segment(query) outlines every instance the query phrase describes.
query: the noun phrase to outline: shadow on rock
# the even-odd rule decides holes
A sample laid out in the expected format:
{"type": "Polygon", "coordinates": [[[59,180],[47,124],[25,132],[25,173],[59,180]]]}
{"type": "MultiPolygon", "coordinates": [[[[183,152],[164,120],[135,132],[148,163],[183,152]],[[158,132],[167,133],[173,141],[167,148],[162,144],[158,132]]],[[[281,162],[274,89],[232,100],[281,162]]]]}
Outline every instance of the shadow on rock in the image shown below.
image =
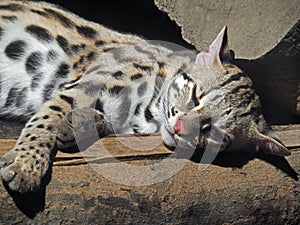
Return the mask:
{"type": "Polygon", "coordinates": [[[300,19],[294,26],[274,48],[260,58],[253,60],[237,59],[233,62],[247,73],[253,82],[257,93],[260,97],[264,115],[267,121],[271,124],[281,124],[300,123],[300,109],[297,108],[297,97],[300,96],[300,63],[300,19]]]}

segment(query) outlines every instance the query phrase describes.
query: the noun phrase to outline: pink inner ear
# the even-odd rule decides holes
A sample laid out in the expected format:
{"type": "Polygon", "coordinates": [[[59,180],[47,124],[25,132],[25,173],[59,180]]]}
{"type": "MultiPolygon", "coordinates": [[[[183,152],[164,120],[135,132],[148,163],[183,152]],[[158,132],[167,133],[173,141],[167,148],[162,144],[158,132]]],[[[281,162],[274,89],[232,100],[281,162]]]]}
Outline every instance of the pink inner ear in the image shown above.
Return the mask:
{"type": "Polygon", "coordinates": [[[200,52],[197,56],[196,61],[195,63],[203,67],[222,68],[224,68],[221,61],[220,56],[222,54],[227,54],[227,51],[229,51],[229,49],[227,41],[227,27],[224,27],[210,46],[208,50],[203,52],[200,52]]]}
{"type": "Polygon", "coordinates": [[[196,60],[196,64],[203,67],[213,67],[215,64],[217,59],[215,54],[209,49],[210,50],[203,51],[205,52],[200,52],[197,56],[196,60]]]}

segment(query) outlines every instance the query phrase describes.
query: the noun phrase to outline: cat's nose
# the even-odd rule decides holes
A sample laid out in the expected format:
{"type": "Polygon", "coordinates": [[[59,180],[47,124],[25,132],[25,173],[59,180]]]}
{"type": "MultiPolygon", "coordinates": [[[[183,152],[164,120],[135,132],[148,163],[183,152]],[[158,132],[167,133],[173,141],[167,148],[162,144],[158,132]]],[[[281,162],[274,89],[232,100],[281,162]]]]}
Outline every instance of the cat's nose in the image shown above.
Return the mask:
{"type": "Polygon", "coordinates": [[[178,119],[174,127],[174,131],[176,134],[180,136],[183,135],[187,134],[187,132],[184,127],[183,122],[181,119],[178,119]]]}

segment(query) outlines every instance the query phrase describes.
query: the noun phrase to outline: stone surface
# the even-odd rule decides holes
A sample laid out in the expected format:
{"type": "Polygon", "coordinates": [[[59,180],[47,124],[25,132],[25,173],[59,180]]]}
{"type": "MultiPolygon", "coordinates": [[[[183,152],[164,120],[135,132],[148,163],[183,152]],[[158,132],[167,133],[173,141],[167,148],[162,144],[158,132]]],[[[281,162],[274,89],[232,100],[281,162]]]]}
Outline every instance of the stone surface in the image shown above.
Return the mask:
{"type": "MultiPolygon", "coordinates": [[[[200,164],[201,154],[196,154],[189,161],[179,156],[175,159],[169,157],[170,152],[161,144],[153,146],[160,136],[141,136],[144,143],[152,144],[153,150],[135,151],[123,143],[136,144],[137,136],[124,136],[122,140],[115,136],[103,138],[88,149],[84,159],[79,161],[82,157],[81,153],[71,154],[59,153],[54,164],[52,178],[48,186],[35,193],[20,195],[6,191],[3,185],[0,185],[0,224],[123,224],[167,224],[178,225],[187,224],[191,225],[208,224],[300,224],[300,186],[298,175],[300,171],[300,155],[299,142],[296,138],[300,130],[298,125],[274,127],[285,145],[292,149],[292,155],[287,158],[262,155],[258,155],[256,159],[249,155],[219,154],[211,164],[200,164]],[[119,163],[112,161],[110,155],[105,158],[92,157],[91,153],[99,153],[101,146],[105,146],[109,153],[118,159],[119,163]],[[127,169],[120,170],[117,165],[122,163],[127,169]],[[171,172],[174,176],[166,176],[167,172],[171,172]],[[141,171],[133,174],[133,169],[141,171]],[[165,152],[169,154],[157,154],[165,152]]],[[[15,140],[9,139],[0,139],[0,156],[15,145],[15,140]]]]}
{"type": "MultiPolygon", "coordinates": [[[[144,186],[125,186],[108,180],[94,170],[88,165],[54,167],[52,179],[46,191],[21,196],[7,193],[1,184],[0,187],[0,224],[123,224],[169,224],[176,225],[187,224],[191,225],[208,224],[300,224],[300,184],[285,173],[263,160],[254,159],[250,161],[240,169],[224,166],[212,165],[202,172],[198,170],[199,165],[189,160],[181,171],[172,177],[156,184],[144,186]]],[[[299,151],[295,151],[293,155],[286,159],[298,173],[300,162],[299,151]]],[[[123,163],[141,166],[155,163],[159,160],[141,159],[123,163]]],[[[130,181],[130,175],[125,172],[119,171],[122,176],[127,176],[130,181]]],[[[148,179],[143,176],[139,179],[148,179]]]]}
{"type": "Polygon", "coordinates": [[[242,58],[253,59],[259,57],[267,52],[275,46],[278,42],[291,28],[295,24],[299,18],[300,13],[299,0],[288,0],[284,1],[278,0],[254,0],[250,1],[240,0],[225,1],[217,0],[191,0],[187,1],[177,0],[155,0],[156,5],[163,11],[182,28],[182,33],[185,40],[196,46],[198,50],[205,50],[223,26],[227,25],[229,29],[230,44],[235,51],[237,57],[242,58]]]}

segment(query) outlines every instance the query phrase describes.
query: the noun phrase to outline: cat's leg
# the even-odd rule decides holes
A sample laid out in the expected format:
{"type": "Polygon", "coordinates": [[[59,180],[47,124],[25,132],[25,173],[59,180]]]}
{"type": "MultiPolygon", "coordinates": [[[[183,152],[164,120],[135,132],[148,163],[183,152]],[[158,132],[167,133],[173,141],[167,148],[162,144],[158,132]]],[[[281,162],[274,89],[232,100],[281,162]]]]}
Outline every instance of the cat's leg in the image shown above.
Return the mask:
{"type": "Polygon", "coordinates": [[[22,132],[14,148],[2,157],[0,159],[0,175],[3,180],[11,190],[22,193],[36,190],[40,187],[42,179],[50,168],[51,164],[56,153],[56,146],[57,126],[65,116],[72,108],[72,98],[61,93],[56,96],[50,101],[45,103],[41,108],[28,122],[22,132]]]}
{"type": "Polygon", "coordinates": [[[93,108],[87,107],[75,109],[68,113],[58,126],[57,129],[57,147],[59,151],[66,152],[75,152],[81,150],[83,150],[97,140],[112,133],[112,129],[110,125],[105,118],[103,113],[93,108]]]}

